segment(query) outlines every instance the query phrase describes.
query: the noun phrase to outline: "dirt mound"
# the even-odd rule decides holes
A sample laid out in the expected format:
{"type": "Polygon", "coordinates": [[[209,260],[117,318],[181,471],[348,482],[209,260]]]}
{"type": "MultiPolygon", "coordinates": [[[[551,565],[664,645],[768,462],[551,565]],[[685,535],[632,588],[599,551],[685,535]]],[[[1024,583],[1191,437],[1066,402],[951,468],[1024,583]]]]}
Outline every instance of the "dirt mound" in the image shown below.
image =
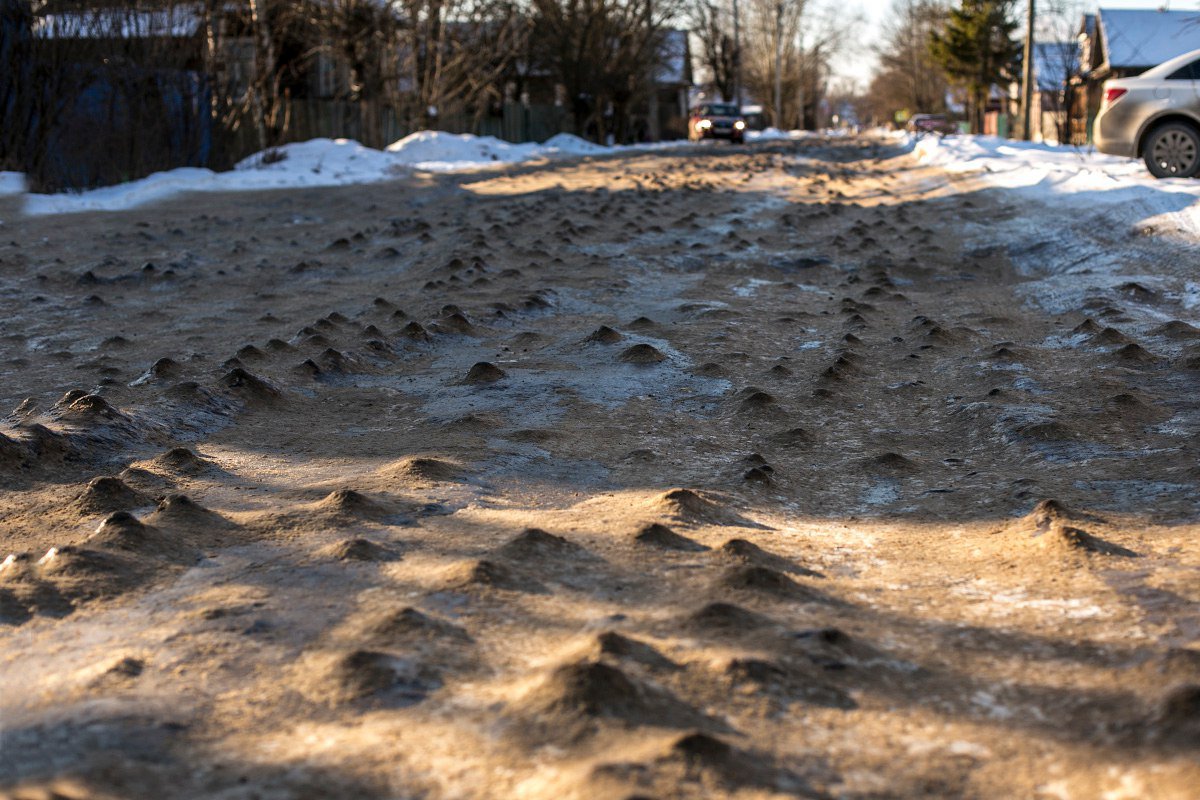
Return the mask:
{"type": "Polygon", "coordinates": [[[692,780],[702,780],[706,777],[715,777],[720,783],[729,788],[744,786],[772,786],[777,782],[773,771],[761,758],[737,749],[718,738],[701,731],[692,731],[674,740],[657,760],[660,765],[672,764],[681,767],[685,775],[692,780]]]}
{"type": "Polygon", "coordinates": [[[492,589],[509,591],[538,593],[545,590],[537,580],[523,574],[501,562],[484,559],[479,559],[461,565],[451,570],[447,582],[448,588],[463,589],[492,589]]]}
{"type": "Polygon", "coordinates": [[[667,360],[666,355],[656,348],[648,344],[641,343],[626,348],[619,356],[619,360],[623,362],[638,365],[651,365],[661,363],[667,360]]]}
{"type": "Polygon", "coordinates": [[[725,559],[747,565],[764,567],[782,572],[819,577],[819,573],[802,567],[788,559],[770,552],[745,539],[739,538],[734,538],[727,541],[716,552],[725,559]]]}
{"type": "Polygon", "coordinates": [[[1035,546],[1035,552],[1052,552],[1064,556],[1075,554],[1132,557],[1138,555],[1133,551],[1107,541],[1085,529],[1083,525],[1102,524],[1103,520],[1094,515],[1076,511],[1053,499],[1044,499],[1038,503],[1031,512],[1008,526],[1008,532],[1018,540],[1035,546]]]}
{"type": "Polygon", "coordinates": [[[1046,549],[1070,552],[1091,553],[1109,556],[1136,557],[1137,553],[1121,546],[1106,541],[1080,528],[1066,525],[1053,525],[1050,530],[1039,538],[1039,544],[1046,549]]]}
{"type": "Polygon", "coordinates": [[[466,385],[474,385],[489,384],[497,382],[505,378],[507,374],[504,370],[489,362],[478,362],[472,366],[463,380],[462,383],[466,385]]]}
{"type": "Polygon", "coordinates": [[[1190,324],[1180,320],[1172,320],[1149,331],[1150,335],[1159,336],[1179,341],[1196,339],[1200,338],[1200,328],[1197,328],[1190,324]]]}
{"type": "Polygon", "coordinates": [[[691,525],[733,525],[749,527],[764,527],[742,517],[711,497],[691,489],[683,488],[673,488],[649,500],[648,509],[658,516],[671,518],[680,524],[691,525]]]}
{"type": "Polygon", "coordinates": [[[768,464],[764,464],[751,467],[744,472],[742,478],[747,482],[756,484],[769,485],[774,484],[775,472],[775,468],[768,464]]]}
{"type": "Polygon", "coordinates": [[[20,625],[32,618],[32,611],[26,603],[19,599],[12,589],[0,586],[0,625],[20,625]]]}
{"type": "Polygon", "coordinates": [[[1073,427],[1057,420],[1041,421],[1017,427],[1014,432],[1019,438],[1033,442],[1047,443],[1076,441],[1083,438],[1082,434],[1073,427]]]}
{"type": "Polygon", "coordinates": [[[751,414],[777,409],[777,402],[776,397],[762,390],[752,389],[743,392],[743,398],[737,406],[738,413],[751,414]]]}
{"type": "Polygon", "coordinates": [[[342,540],[323,548],[319,551],[320,555],[331,559],[343,561],[384,562],[398,560],[403,557],[398,551],[391,547],[379,544],[363,538],[357,537],[342,540]]]}
{"type": "Polygon", "coordinates": [[[403,705],[419,701],[441,684],[438,677],[432,670],[384,652],[360,649],[345,651],[312,652],[305,655],[296,667],[294,685],[306,698],[332,706],[337,706],[370,698],[377,701],[403,705]]]}
{"type": "Polygon", "coordinates": [[[496,555],[517,561],[529,561],[566,559],[585,557],[589,555],[586,549],[563,538],[537,528],[527,528],[499,549],[496,555]]]}
{"type": "Polygon", "coordinates": [[[634,727],[646,726],[671,727],[712,726],[702,714],[664,689],[652,686],[632,677],[616,665],[590,659],[582,659],[557,666],[520,701],[518,708],[528,717],[541,717],[553,727],[561,730],[563,726],[573,727],[582,722],[604,718],[614,719],[634,727]]]}
{"type": "Polygon", "coordinates": [[[220,538],[219,534],[227,533],[237,526],[220,514],[203,507],[183,494],[171,494],[160,501],[154,512],[145,518],[144,523],[170,531],[184,532],[195,538],[196,544],[217,542],[220,538]]]}
{"type": "Polygon", "coordinates": [[[87,515],[102,514],[146,506],[153,503],[152,498],[126,485],[121,479],[113,477],[98,477],[91,480],[85,489],[73,501],[74,508],[81,514],[87,515]]]}
{"type": "Polygon", "coordinates": [[[1116,350],[1114,355],[1120,363],[1130,366],[1153,366],[1163,362],[1162,358],[1148,351],[1136,343],[1131,343],[1116,350]]]}
{"type": "Polygon", "coordinates": [[[422,612],[410,606],[368,614],[363,617],[356,628],[366,642],[374,646],[387,647],[403,647],[426,643],[447,642],[457,644],[468,644],[473,640],[463,628],[422,612]]]}
{"type": "Polygon", "coordinates": [[[823,602],[827,599],[816,591],[797,583],[782,572],[770,567],[750,564],[730,567],[720,576],[719,585],[728,589],[807,602],[823,602]]]}
{"type": "Polygon", "coordinates": [[[146,525],[127,512],[117,511],[106,518],[86,541],[89,545],[109,549],[115,549],[143,556],[154,556],[181,563],[189,563],[196,560],[199,552],[180,537],[172,536],[150,525],[146,525]]]}
{"type": "Polygon", "coordinates": [[[54,415],[65,421],[77,424],[127,422],[128,417],[110,404],[100,395],[83,393],[79,390],[72,390],[64,395],[55,405],[54,415]]]}
{"type": "Polygon", "coordinates": [[[1170,418],[1174,414],[1168,409],[1157,406],[1138,394],[1130,392],[1122,392],[1106,399],[1103,406],[1103,412],[1112,417],[1119,422],[1132,422],[1144,425],[1163,421],[1170,418]]]}
{"type": "Polygon", "coordinates": [[[388,503],[378,501],[351,489],[339,489],[332,492],[315,505],[315,511],[331,516],[348,519],[359,519],[391,524],[411,522],[401,510],[388,503]]]}
{"type": "Polygon", "coordinates": [[[1117,329],[1112,327],[1105,327],[1089,338],[1088,343],[1093,345],[1106,346],[1124,345],[1132,342],[1124,333],[1117,329]]]}
{"type": "Polygon", "coordinates": [[[645,316],[639,316],[630,322],[628,326],[631,330],[640,330],[644,331],[657,329],[658,323],[651,319],[645,316]]]}
{"type": "Polygon", "coordinates": [[[585,342],[593,342],[603,344],[614,344],[621,341],[624,337],[620,332],[606,325],[602,325],[584,339],[585,342]]]}
{"type": "Polygon", "coordinates": [[[1035,528],[1044,530],[1054,522],[1068,522],[1083,519],[1083,515],[1071,509],[1056,499],[1047,498],[1038,502],[1032,510],[1023,518],[1022,522],[1035,528]]]}
{"type": "Polygon", "coordinates": [[[76,457],[78,455],[69,438],[61,433],[54,431],[39,423],[22,424],[14,430],[18,435],[17,440],[28,452],[40,466],[51,466],[76,457]]]}
{"type": "Polygon", "coordinates": [[[915,462],[900,453],[888,452],[868,458],[863,461],[863,468],[875,474],[892,475],[899,475],[912,474],[920,471],[920,466],[915,462]]]}
{"type": "Polygon", "coordinates": [[[597,635],[587,649],[590,656],[597,659],[607,657],[635,662],[651,669],[673,671],[681,668],[649,644],[613,631],[606,631],[597,635]]]}
{"type": "Polygon", "coordinates": [[[402,485],[425,485],[433,483],[444,483],[461,481],[467,471],[457,462],[430,456],[410,456],[383,466],[376,472],[381,476],[398,481],[402,485]]]}
{"type": "Polygon", "coordinates": [[[1148,731],[1150,738],[1192,748],[1200,746],[1200,684],[1189,683],[1175,686],[1163,696],[1149,722],[1148,731]]]}
{"type": "Polygon", "coordinates": [[[11,473],[15,472],[25,464],[29,454],[25,447],[19,442],[0,432],[0,471],[11,473]]]}
{"type": "Polygon", "coordinates": [[[715,362],[706,362],[701,364],[691,371],[693,374],[699,377],[717,379],[726,378],[729,372],[721,365],[715,362]]]}
{"type": "Polygon", "coordinates": [[[633,538],[636,543],[663,549],[696,552],[708,550],[707,546],[679,534],[667,526],[657,523],[652,523],[644,526],[637,531],[633,538]]]}
{"type": "Polygon", "coordinates": [[[158,359],[139,377],[131,385],[135,386],[152,382],[177,379],[182,372],[182,367],[178,362],[168,357],[163,357],[158,359]]]}
{"type": "Polygon", "coordinates": [[[463,335],[475,337],[481,335],[475,325],[462,313],[457,311],[447,314],[430,325],[437,333],[463,335]]]}
{"type": "Polygon", "coordinates": [[[281,391],[271,383],[254,375],[243,368],[235,367],[223,376],[219,382],[221,386],[249,402],[266,403],[276,400],[281,397],[281,391]]]}
{"type": "Polygon", "coordinates": [[[74,607],[86,602],[122,594],[142,584],[157,570],[166,565],[158,558],[113,549],[99,549],[83,546],[53,547],[39,560],[12,571],[6,570],[1,580],[22,603],[40,613],[59,615],[70,613],[74,607]]]}
{"type": "Polygon", "coordinates": [[[704,731],[692,731],[669,741],[654,755],[645,761],[604,763],[594,767],[589,776],[589,786],[613,787],[605,796],[625,800],[643,800],[650,797],[707,797],[739,795],[746,789],[754,796],[815,796],[799,776],[778,767],[767,754],[739,749],[704,731]],[[680,793],[684,786],[691,790],[680,793]]]}
{"type": "Polygon", "coordinates": [[[215,464],[186,447],[179,446],[169,449],[152,460],[152,465],[162,471],[170,474],[189,475],[197,475],[215,469],[215,464]]]}

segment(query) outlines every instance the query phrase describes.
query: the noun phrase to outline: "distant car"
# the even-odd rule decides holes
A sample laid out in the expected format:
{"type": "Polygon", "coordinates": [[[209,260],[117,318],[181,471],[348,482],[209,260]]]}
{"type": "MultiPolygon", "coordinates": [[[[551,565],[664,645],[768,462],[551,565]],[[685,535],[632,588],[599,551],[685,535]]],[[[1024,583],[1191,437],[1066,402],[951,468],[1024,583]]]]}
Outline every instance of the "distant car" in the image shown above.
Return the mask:
{"type": "Polygon", "coordinates": [[[932,133],[945,134],[957,132],[956,126],[948,120],[944,114],[918,114],[911,117],[906,126],[907,131],[918,133],[932,133]]]}
{"type": "Polygon", "coordinates": [[[1107,81],[1104,85],[1102,104],[1094,123],[1093,138],[1097,149],[1106,154],[1143,159],[1150,172],[1157,178],[1194,177],[1200,169],[1200,50],[1195,50],[1163,63],[1138,76],[1107,81]]]}
{"type": "Polygon", "coordinates": [[[742,143],[745,138],[746,122],[737,104],[729,103],[708,103],[693,108],[690,115],[688,127],[690,140],[697,141],[710,138],[719,139],[727,139],[736,144],[742,143]]]}

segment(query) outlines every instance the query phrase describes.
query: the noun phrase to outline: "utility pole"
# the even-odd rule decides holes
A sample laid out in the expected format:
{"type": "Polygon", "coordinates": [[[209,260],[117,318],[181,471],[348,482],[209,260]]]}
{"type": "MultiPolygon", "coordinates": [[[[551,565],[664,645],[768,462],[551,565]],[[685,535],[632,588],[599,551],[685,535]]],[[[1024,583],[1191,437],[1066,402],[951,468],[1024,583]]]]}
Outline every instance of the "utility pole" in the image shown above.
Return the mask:
{"type": "Polygon", "coordinates": [[[734,51],[734,82],[733,101],[738,105],[738,113],[741,114],[742,98],[742,70],[740,40],[740,28],[738,0],[733,0],[734,51]]]}
{"type": "Polygon", "coordinates": [[[1032,97],[1034,86],[1034,67],[1033,63],[1034,53],[1035,0],[1027,0],[1027,15],[1026,36],[1024,46],[1021,104],[1022,122],[1022,138],[1029,142],[1032,138],[1031,126],[1033,106],[1032,97]]]}
{"type": "Polygon", "coordinates": [[[781,78],[783,41],[782,36],[782,30],[784,6],[783,0],[776,0],[775,39],[774,84],[774,123],[776,128],[783,130],[782,113],[782,82],[781,78]]]}

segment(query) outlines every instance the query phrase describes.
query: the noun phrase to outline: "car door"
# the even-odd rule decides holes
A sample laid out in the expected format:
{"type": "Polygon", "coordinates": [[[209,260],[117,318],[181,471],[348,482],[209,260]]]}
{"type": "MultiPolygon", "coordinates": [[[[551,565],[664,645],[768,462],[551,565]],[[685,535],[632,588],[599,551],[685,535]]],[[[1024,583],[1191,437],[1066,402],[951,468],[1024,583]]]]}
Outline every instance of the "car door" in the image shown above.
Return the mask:
{"type": "Polygon", "coordinates": [[[1200,60],[1196,60],[1172,72],[1162,83],[1163,89],[1168,90],[1161,94],[1156,86],[1156,98],[1170,101],[1166,104],[1172,109],[1188,112],[1195,118],[1200,119],[1200,60]]]}

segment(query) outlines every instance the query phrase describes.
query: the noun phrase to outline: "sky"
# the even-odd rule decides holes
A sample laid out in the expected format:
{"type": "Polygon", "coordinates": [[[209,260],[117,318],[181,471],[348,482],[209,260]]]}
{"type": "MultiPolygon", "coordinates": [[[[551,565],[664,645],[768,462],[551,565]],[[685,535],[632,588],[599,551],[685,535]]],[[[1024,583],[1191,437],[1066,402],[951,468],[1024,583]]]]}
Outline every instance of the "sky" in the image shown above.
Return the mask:
{"type": "MultiPolygon", "coordinates": [[[[864,87],[868,83],[876,65],[873,47],[877,44],[882,23],[889,12],[893,0],[852,0],[846,4],[848,10],[857,7],[865,21],[864,35],[856,42],[852,43],[835,61],[833,67],[836,76],[853,80],[864,87]]],[[[1079,3],[1080,14],[1084,11],[1093,12],[1101,5],[1106,8],[1144,8],[1151,9],[1165,7],[1174,10],[1200,10],[1200,0],[1129,0],[1114,0],[1103,2],[1092,1],[1079,3]]],[[[1021,13],[1024,14],[1024,4],[1021,2],[1021,13]]]]}

